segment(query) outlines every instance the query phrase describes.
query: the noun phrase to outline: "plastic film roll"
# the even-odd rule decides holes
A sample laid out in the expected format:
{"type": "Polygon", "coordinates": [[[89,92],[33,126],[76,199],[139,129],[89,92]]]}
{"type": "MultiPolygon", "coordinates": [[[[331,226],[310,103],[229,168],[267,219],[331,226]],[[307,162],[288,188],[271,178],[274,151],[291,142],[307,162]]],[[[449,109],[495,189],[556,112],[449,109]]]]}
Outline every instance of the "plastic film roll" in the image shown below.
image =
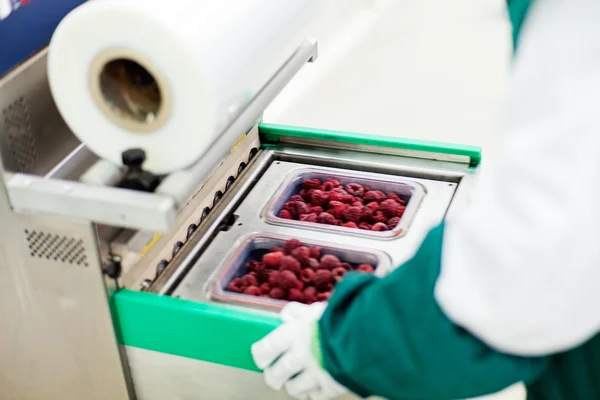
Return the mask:
{"type": "Polygon", "coordinates": [[[132,148],[142,148],[146,153],[145,169],[158,174],[167,173],[190,166],[207,152],[216,138],[288,59],[307,35],[306,29],[318,5],[318,0],[173,0],[169,2],[154,0],[94,0],[71,12],[59,25],[50,43],[48,62],[48,73],[51,90],[60,112],[71,130],[98,156],[120,165],[122,152],[132,148]]]}

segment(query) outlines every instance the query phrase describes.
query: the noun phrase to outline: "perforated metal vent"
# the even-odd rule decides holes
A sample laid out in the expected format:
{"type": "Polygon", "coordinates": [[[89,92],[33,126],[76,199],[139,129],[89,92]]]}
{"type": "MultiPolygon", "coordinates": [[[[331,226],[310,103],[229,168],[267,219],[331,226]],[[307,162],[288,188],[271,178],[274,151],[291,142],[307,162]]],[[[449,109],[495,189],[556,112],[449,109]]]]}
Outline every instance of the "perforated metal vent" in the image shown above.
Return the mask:
{"type": "Polygon", "coordinates": [[[35,141],[32,130],[28,108],[25,99],[21,97],[3,110],[2,114],[9,141],[10,149],[14,165],[16,172],[24,172],[38,159],[38,155],[35,141]]]}
{"type": "Polygon", "coordinates": [[[32,257],[40,258],[48,260],[77,265],[88,266],[87,254],[83,242],[83,240],[55,234],[45,232],[25,230],[25,236],[32,257]]]}

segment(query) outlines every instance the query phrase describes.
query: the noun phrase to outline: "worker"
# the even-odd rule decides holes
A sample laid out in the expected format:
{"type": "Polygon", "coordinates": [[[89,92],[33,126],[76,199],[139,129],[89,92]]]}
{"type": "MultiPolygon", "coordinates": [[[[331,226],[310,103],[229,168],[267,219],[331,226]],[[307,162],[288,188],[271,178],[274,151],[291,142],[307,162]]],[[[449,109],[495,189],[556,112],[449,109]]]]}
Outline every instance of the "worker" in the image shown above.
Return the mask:
{"type": "Polygon", "coordinates": [[[469,199],[456,204],[441,224],[429,232],[414,257],[384,278],[350,273],[337,286],[328,305],[291,303],[282,310],[282,325],[251,347],[254,360],[264,373],[267,384],[276,389],[284,389],[297,399],[326,400],[350,392],[362,397],[374,395],[389,399],[463,399],[493,393],[519,382],[525,382],[529,399],[600,399],[600,2],[591,0],[535,0],[530,10],[518,44],[508,96],[501,114],[496,157],[478,170],[473,181],[469,199]]]}

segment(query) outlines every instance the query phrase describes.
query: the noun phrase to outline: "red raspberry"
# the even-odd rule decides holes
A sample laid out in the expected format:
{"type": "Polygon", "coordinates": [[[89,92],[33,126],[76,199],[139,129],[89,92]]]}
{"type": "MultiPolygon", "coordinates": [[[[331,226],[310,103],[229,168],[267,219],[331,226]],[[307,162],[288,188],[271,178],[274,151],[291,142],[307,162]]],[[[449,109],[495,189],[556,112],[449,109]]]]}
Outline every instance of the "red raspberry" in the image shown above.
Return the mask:
{"type": "Polygon", "coordinates": [[[312,257],[308,260],[307,267],[316,271],[320,266],[318,259],[312,257]]]}
{"type": "Polygon", "coordinates": [[[250,272],[254,272],[260,269],[261,264],[259,261],[255,260],[251,260],[247,263],[246,270],[250,272]]]}
{"type": "Polygon", "coordinates": [[[276,286],[286,290],[291,288],[295,288],[297,284],[297,280],[298,280],[296,276],[293,272],[288,270],[284,270],[279,274],[278,281],[276,286]]]}
{"type": "Polygon", "coordinates": [[[344,212],[344,216],[346,220],[352,222],[356,222],[356,223],[360,221],[362,211],[360,207],[350,207],[344,212]]]}
{"type": "Polygon", "coordinates": [[[284,219],[292,219],[292,213],[291,215],[290,211],[284,209],[280,211],[278,217],[284,219]]]}
{"type": "Polygon", "coordinates": [[[300,262],[295,258],[291,256],[285,256],[282,260],[280,266],[280,271],[291,271],[295,276],[299,275],[302,269],[300,262]]]}
{"type": "Polygon", "coordinates": [[[357,207],[362,208],[363,206],[364,205],[360,202],[355,202],[350,205],[353,207],[357,207]]]}
{"type": "Polygon", "coordinates": [[[331,272],[327,270],[318,270],[315,274],[313,278],[313,285],[319,290],[323,291],[328,290],[332,285],[333,280],[331,272]]]}
{"type": "Polygon", "coordinates": [[[352,267],[350,263],[344,262],[342,264],[341,262],[341,267],[348,271],[352,270],[352,267]]]}
{"type": "Polygon", "coordinates": [[[390,199],[383,201],[380,205],[380,209],[386,216],[391,217],[398,216],[399,210],[403,206],[399,203],[394,200],[390,199]]]}
{"type": "Polygon", "coordinates": [[[266,267],[271,269],[275,269],[279,268],[280,263],[284,256],[284,253],[280,252],[276,252],[274,253],[269,253],[265,254],[262,258],[262,260],[266,267]]]}
{"type": "Polygon", "coordinates": [[[338,281],[347,273],[346,269],[342,267],[337,267],[339,268],[335,268],[332,272],[333,277],[338,281]]]}
{"type": "Polygon", "coordinates": [[[321,185],[321,190],[325,191],[329,191],[333,189],[338,188],[341,186],[340,182],[334,179],[329,179],[329,180],[321,185]]]}
{"type": "Polygon", "coordinates": [[[378,202],[372,201],[374,202],[370,202],[365,206],[371,208],[374,212],[379,210],[380,206],[378,202]]]}
{"type": "Polygon", "coordinates": [[[320,188],[321,184],[320,180],[316,178],[314,179],[310,179],[303,182],[303,188],[306,189],[310,190],[311,189],[316,189],[320,188]]]}
{"type": "Polygon", "coordinates": [[[345,204],[339,201],[330,201],[328,204],[327,208],[330,209],[334,209],[340,207],[344,207],[345,205],[345,204]]]}
{"type": "Polygon", "coordinates": [[[345,190],[350,194],[354,196],[362,197],[364,194],[364,189],[361,185],[354,183],[345,186],[345,190]]]}
{"type": "Polygon", "coordinates": [[[376,190],[372,190],[364,194],[364,201],[368,203],[374,201],[379,202],[383,201],[387,197],[383,192],[376,190]]]}
{"type": "Polygon", "coordinates": [[[317,296],[317,301],[320,302],[328,301],[331,296],[331,292],[327,291],[326,292],[318,293],[317,296]]]}
{"type": "Polygon", "coordinates": [[[381,222],[376,222],[371,228],[372,231],[387,231],[388,229],[387,225],[385,223],[381,222]]]}
{"type": "Polygon", "coordinates": [[[343,215],[349,207],[347,204],[343,204],[342,202],[342,206],[331,209],[327,211],[337,219],[339,219],[343,217],[343,215]]]}
{"type": "Polygon", "coordinates": [[[298,195],[294,195],[287,201],[296,201],[305,202],[305,201],[302,196],[301,196],[297,194],[298,195]]]}
{"type": "Polygon", "coordinates": [[[305,287],[305,283],[300,280],[297,280],[296,289],[298,289],[302,291],[305,287]]]}
{"type": "Polygon", "coordinates": [[[361,208],[360,220],[364,222],[373,222],[373,217],[374,211],[369,207],[364,206],[364,207],[361,208]]]}
{"type": "Polygon", "coordinates": [[[268,283],[262,283],[259,288],[260,288],[262,294],[268,294],[271,290],[271,288],[268,283]]]}
{"type": "Polygon", "coordinates": [[[327,254],[322,257],[320,261],[321,269],[332,270],[341,266],[341,262],[340,262],[339,258],[333,255],[327,254]]]}
{"type": "Polygon", "coordinates": [[[298,194],[302,197],[305,202],[309,202],[310,200],[310,190],[302,189],[298,194]]]}
{"type": "Polygon", "coordinates": [[[289,294],[288,295],[287,300],[295,302],[304,302],[304,296],[303,291],[300,290],[295,288],[293,288],[289,290],[289,294]]]}
{"type": "Polygon", "coordinates": [[[244,276],[243,275],[242,280],[243,284],[248,287],[251,286],[257,286],[259,285],[258,280],[255,276],[248,274],[244,276]]]}
{"type": "Polygon", "coordinates": [[[358,228],[357,224],[354,222],[347,222],[342,225],[344,227],[350,228],[354,228],[354,229],[358,228]]]}
{"type": "Polygon", "coordinates": [[[310,286],[305,288],[303,292],[305,300],[306,303],[309,304],[313,303],[317,301],[317,291],[315,287],[310,286]]]}
{"type": "Polygon", "coordinates": [[[319,214],[323,212],[324,211],[322,207],[320,206],[315,206],[311,207],[311,213],[319,214]]]}
{"type": "Polygon", "coordinates": [[[330,202],[333,201],[341,201],[344,197],[347,194],[338,192],[338,189],[334,189],[333,191],[328,192],[330,202]]]}
{"type": "Polygon", "coordinates": [[[394,229],[399,223],[400,221],[400,217],[392,217],[387,221],[387,225],[390,230],[394,229]]]}
{"type": "Polygon", "coordinates": [[[250,286],[244,290],[244,294],[249,295],[255,296],[259,296],[261,293],[261,289],[256,286],[250,286]]]}
{"type": "Polygon", "coordinates": [[[267,270],[263,263],[262,265],[261,263],[261,268],[258,272],[257,270],[257,278],[259,281],[260,282],[267,282],[269,279],[271,271],[274,271],[272,270],[267,270]]]}
{"type": "Polygon", "coordinates": [[[387,197],[389,199],[395,200],[396,201],[400,204],[402,205],[406,205],[406,201],[405,201],[399,197],[396,193],[389,193],[387,197]]]}
{"type": "Polygon", "coordinates": [[[290,239],[284,243],[284,250],[286,254],[291,254],[292,251],[296,248],[302,246],[302,243],[297,239],[290,239]]]}
{"type": "Polygon", "coordinates": [[[293,217],[298,217],[301,215],[306,214],[310,212],[308,205],[306,203],[298,201],[291,201],[284,204],[285,209],[289,211],[293,217]]]}
{"type": "Polygon", "coordinates": [[[302,270],[300,274],[300,280],[305,283],[310,283],[312,280],[315,274],[315,271],[309,268],[306,268],[302,270]]]}
{"type": "Polygon", "coordinates": [[[369,223],[365,222],[360,222],[358,226],[359,229],[367,230],[371,230],[371,225],[369,223]]]}
{"type": "Polygon", "coordinates": [[[374,269],[372,265],[366,264],[360,264],[356,269],[356,271],[364,273],[373,273],[374,271],[374,269]]]}
{"type": "Polygon", "coordinates": [[[312,247],[308,250],[310,250],[310,255],[312,258],[319,259],[320,257],[321,252],[321,248],[319,247],[312,247]]]}
{"type": "Polygon", "coordinates": [[[386,217],[382,211],[377,211],[373,213],[372,220],[377,223],[379,222],[382,223],[387,223],[388,218],[386,217]]]}
{"type": "Polygon", "coordinates": [[[313,206],[323,206],[330,200],[328,194],[320,190],[313,190],[311,194],[311,198],[310,200],[313,206]]]}
{"type": "Polygon", "coordinates": [[[284,290],[278,287],[274,287],[269,293],[269,297],[273,298],[274,299],[284,299],[286,296],[286,294],[284,290]]]}
{"type": "Polygon", "coordinates": [[[308,259],[310,258],[310,250],[308,247],[304,246],[300,246],[292,251],[291,255],[302,264],[305,265],[308,263],[308,259]]]}
{"type": "Polygon", "coordinates": [[[318,221],[318,218],[316,213],[309,213],[311,214],[308,214],[300,215],[298,220],[306,222],[315,223],[318,221]]]}
{"type": "Polygon", "coordinates": [[[329,213],[325,212],[322,213],[318,215],[318,222],[320,223],[332,225],[336,225],[336,221],[337,222],[335,217],[329,213]]]}
{"type": "Polygon", "coordinates": [[[241,279],[239,278],[235,278],[228,284],[227,289],[229,291],[237,293],[241,293],[243,290],[244,286],[241,279]]]}
{"type": "Polygon", "coordinates": [[[355,197],[351,195],[347,194],[348,195],[344,195],[341,197],[341,201],[348,204],[351,204],[355,202],[355,197]]]}
{"type": "Polygon", "coordinates": [[[269,250],[271,253],[276,252],[284,252],[283,248],[281,247],[274,247],[269,250]]]}

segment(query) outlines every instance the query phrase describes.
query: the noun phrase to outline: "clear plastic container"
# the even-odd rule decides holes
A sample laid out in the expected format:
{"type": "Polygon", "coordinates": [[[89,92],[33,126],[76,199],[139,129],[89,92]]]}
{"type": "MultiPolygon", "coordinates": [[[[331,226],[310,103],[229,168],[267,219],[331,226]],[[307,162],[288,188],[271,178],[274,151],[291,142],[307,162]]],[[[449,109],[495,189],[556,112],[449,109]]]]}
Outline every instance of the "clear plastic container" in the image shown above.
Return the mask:
{"type": "MultiPolygon", "coordinates": [[[[254,296],[232,292],[225,289],[233,279],[245,275],[247,263],[252,260],[261,260],[263,255],[267,253],[274,247],[282,247],[286,241],[294,238],[280,235],[262,233],[250,235],[244,239],[238,248],[233,251],[223,264],[218,268],[215,275],[209,283],[209,297],[216,301],[253,307],[280,310],[288,301],[254,296]]],[[[390,267],[389,257],[385,253],[374,250],[366,250],[347,248],[337,244],[331,244],[298,238],[305,246],[312,247],[317,246],[321,248],[321,255],[330,254],[337,256],[343,262],[347,262],[351,264],[369,264],[375,267],[375,274],[380,275],[387,272],[390,267]]]]}
{"type": "Polygon", "coordinates": [[[296,171],[287,177],[268,204],[263,212],[263,216],[268,223],[287,226],[295,226],[308,229],[318,229],[338,232],[344,234],[367,236],[382,239],[389,239],[403,236],[407,231],[411,222],[414,217],[425,194],[425,188],[417,182],[402,179],[392,180],[385,178],[381,178],[374,174],[359,172],[354,175],[343,171],[337,172],[333,169],[329,170],[323,170],[306,168],[296,171]],[[406,202],[406,209],[399,222],[393,229],[379,232],[356,228],[352,228],[325,224],[280,218],[279,213],[292,196],[300,192],[305,181],[316,178],[323,182],[331,178],[338,180],[344,186],[348,184],[355,183],[368,187],[372,190],[379,190],[386,194],[395,193],[406,202]]]}

